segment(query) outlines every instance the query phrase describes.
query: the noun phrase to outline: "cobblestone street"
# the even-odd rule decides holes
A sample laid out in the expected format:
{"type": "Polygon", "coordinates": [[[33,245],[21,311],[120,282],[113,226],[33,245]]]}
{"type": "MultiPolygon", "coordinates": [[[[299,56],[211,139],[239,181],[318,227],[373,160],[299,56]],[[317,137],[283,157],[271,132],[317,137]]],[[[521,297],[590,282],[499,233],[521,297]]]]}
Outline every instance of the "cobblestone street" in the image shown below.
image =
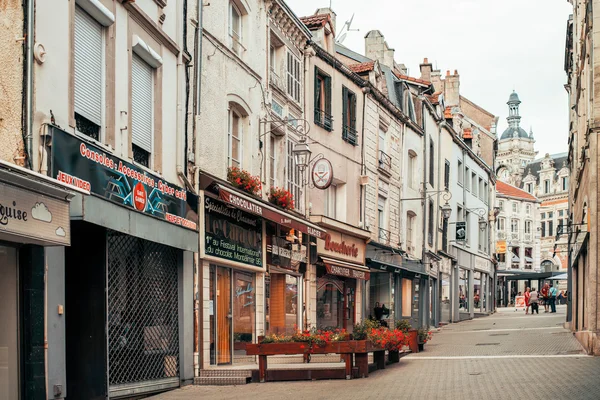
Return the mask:
{"type": "Polygon", "coordinates": [[[459,398],[464,399],[513,399],[522,397],[525,392],[539,398],[597,399],[600,388],[600,358],[587,357],[574,337],[561,327],[565,317],[565,307],[559,307],[557,314],[525,315],[512,309],[503,309],[492,316],[450,325],[436,333],[424,352],[402,358],[400,362],[383,370],[372,373],[368,379],[305,382],[292,382],[253,384],[243,386],[207,387],[191,386],[155,397],[156,400],[227,399],[354,399],[366,398],[435,399],[459,398]]]}

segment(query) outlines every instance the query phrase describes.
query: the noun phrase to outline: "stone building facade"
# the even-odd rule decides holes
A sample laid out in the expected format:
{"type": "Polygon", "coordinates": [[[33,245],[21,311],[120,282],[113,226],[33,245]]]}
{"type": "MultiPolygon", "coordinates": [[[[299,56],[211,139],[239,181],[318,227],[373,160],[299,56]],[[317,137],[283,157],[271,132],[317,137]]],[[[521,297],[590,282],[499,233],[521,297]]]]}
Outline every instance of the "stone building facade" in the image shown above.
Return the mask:
{"type": "Polygon", "coordinates": [[[600,11],[600,0],[572,0],[573,12],[566,25],[565,70],[567,77],[566,87],[569,98],[569,151],[568,156],[569,176],[568,225],[566,231],[568,243],[569,293],[567,324],[588,352],[596,355],[600,354],[600,321],[597,304],[600,300],[600,292],[597,279],[599,266],[598,257],[598,139],[600,108],[600,98],[594,95],[597,84],[597,72],[600,65],[600,56],[597,50],[597,38],[600,27],[592,22],[597,19],[600,11]]]}

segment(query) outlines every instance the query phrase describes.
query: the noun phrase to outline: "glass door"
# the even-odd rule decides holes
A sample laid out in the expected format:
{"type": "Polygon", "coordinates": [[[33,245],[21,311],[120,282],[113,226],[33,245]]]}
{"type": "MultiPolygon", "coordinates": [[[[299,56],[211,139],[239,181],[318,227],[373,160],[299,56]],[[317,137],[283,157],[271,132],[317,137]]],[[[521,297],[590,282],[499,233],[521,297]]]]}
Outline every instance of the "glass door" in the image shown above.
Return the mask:
{"type": "Polygon", "coordinates": [[[0,331],[0,400],[13,400],[19,398],[19,373],[18,324],[18,312],[17,307],[18,301],[17,260],[16,249],[9,247],[0,246],[0,291],[1,295],[0,310],[0,317],[3,327],[0,331]]]}
{"type": "Polygon", "coordinates": [[[232,317],[231,268],[216,267],[216,326],[216,344],[217,352],[216,357],[218,365],[225,364],[231,364],[232,360],[232,317]]]}

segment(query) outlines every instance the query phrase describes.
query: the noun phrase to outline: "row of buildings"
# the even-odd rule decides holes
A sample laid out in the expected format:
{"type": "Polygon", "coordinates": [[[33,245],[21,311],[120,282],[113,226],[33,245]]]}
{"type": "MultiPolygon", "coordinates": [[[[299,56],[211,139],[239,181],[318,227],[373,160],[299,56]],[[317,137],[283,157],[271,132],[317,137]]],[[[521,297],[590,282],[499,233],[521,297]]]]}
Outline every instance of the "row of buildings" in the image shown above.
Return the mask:
{"type": "Polygon", "coordinates": [[[299,328],[341,328],[351,331],[357,322],[374,315],[377,302],[390,310],[382,316],[389,323],[408,318],[414,327],[435,326],[490,313],[496,305],[496,208],[496,117],[462,95],[458,71],[442,73],[424,58],[419,76],[410,76],[378,30],[366,34],[364,56],[336,43],[336,14],[324,8],[301,19],[281,0],[230,0],[210,3],[160,0],[78,0],[60,3],[28,0],[23,5],[4,1],[0,14],[8,16],[0,41],[4,64],[0,118],[0,214],[2,303],[0,310],[6,328],[0,334],[0,356],[7,372],[0,376],[7,398],[125,398],[179,387],[211,367],[254,362],[245,355],[245,345],[264,335],[289,333],[299,328]]]}

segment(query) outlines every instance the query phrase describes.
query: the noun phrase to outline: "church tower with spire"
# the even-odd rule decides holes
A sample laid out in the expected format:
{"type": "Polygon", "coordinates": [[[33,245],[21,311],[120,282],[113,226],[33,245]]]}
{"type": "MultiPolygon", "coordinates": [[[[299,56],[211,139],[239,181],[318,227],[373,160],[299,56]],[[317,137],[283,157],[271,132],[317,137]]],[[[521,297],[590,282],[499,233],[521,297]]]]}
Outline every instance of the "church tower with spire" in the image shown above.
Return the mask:
{"type": "Polygon", "coordinates": [[[535,159],[537,153],[534,149],[535,141],[532,128],[529,134],[520,126],[521,120],[519,109],[521,102],[517,93],[514,90],[509,97],[507,104],[509,109],[509,113],[507,118],[508,126],[501,136],[498,142],[498,149],[496,158],[498,167],[496,172],[499,179],[515,186],[520,187],[525,173],[525,167],[535,159]]]}

